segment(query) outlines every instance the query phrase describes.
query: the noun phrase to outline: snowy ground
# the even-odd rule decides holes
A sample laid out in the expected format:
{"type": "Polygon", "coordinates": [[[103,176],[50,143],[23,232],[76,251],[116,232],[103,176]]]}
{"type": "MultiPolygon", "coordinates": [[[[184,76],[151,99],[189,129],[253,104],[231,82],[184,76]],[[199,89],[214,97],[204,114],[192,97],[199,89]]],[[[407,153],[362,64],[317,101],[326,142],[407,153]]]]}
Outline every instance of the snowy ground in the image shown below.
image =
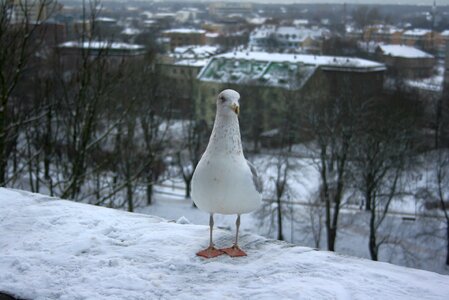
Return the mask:
{"type": "MultiPolygon", "coordinates": [[[[449,275],[449,269],[445,264],[446,254],[445,223],[438,219],[418,216],[401,213],[395,213],[388,216],[379,230],[379,238],[387,238],[388,242],[381,246],[378,260],[403,266],[417,268],[449,275]]],[[[166,219],[175,221],[183,217],[189,220],[191,224],[207,225],[209,221],[208,214],[192,207],[192,200],[184,198],[184,190],[180,181],[176,181],[174,185],[170,184],[163,187],[159,186],[155,188],[155,201],[151,206],[138,206],[137,211],[141,213],[158,216],[166,219]]],[[[346,209],[341,210],[336,246],[336,251],[341,254],[355,256],[363,258],[370,258],[368,247],[369,225],[369,213],[358,208],[346,209]]],[[[285,206],[284,218],[284,236],[286,240],[300,246],[317,247],[311,228],[311,215],[317,219],[320,213],[324,223],[324,211],[311,210],[312,206],[302,205],[285,206]]],[[[243,232],[261,235],[268,238],[276,238],[276,225],[275,206],[271,211],[272,215],[262,215],[260,211],[242,216],[241,228],[243,232]]],[[[228,216],[216,214],[214,223],[224,229],[234,230],[235,216],[228,216]]],[[[321,229],[320,248],[326,249],[326,232],[323,224],[321,229]]],[[[402,202],[397,207],[407,212],[412,205],[402,202]]],[[[296,190],[305,195],[308,193],[308,189],[297,184],[296,190]]],[[[307,183],[305,187],[311,187],[307,183]]]]}
{"type": "MultiPolygon", "coordinates": [[[[325,252],[266,239],[256,235],[244,233],[241,238],[241,246],[248,252],[248,257],[234,258],[223,256],[208,260],[195,256],[195,252],[208,244],[208,227],[166,221],[158,217],[131,213],[49,198],[45,196],[0,188],[0,291],[27,299],[256,299],[447,299],[449,295],[449,276],[325,252]]],[[[220,247],[230,246],[234,235],[226,230],[216,230],[216,244],[220,247]]]]}

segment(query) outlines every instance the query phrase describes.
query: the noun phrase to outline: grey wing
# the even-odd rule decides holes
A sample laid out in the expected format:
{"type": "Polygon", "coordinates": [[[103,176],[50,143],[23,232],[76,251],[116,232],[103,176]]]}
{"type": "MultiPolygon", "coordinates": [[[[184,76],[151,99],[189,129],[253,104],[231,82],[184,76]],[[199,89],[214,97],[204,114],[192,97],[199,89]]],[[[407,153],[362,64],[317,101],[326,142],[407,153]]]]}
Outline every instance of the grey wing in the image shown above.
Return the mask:
{"type": "Polygon", "coordinates": [[[259,192],[261,194],[263,190],[263,186],[261,178],[258,176],[257,171],[253,164],[250,161],[246,160],[249,167],[251,171],[252,175],[253,182],[255,187],[258,193],[259,192]]]}

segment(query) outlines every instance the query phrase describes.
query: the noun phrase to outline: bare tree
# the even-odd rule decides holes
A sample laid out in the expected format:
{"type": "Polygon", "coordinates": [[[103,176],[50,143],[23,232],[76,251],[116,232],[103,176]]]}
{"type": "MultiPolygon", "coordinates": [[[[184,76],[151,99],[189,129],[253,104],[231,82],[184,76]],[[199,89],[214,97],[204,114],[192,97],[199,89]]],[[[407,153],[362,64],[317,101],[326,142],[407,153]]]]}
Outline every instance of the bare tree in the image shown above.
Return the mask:
{"type": "Polygon", "coordinates": [[[185,184],[185,197],[190,199],[191,193],[191,182],[195,168],[199,162],[207,144],[207,139],[208,131],[207,124],[202,120],[196,121],[192,118],[183,122],[184,130],[184,135],[183,142],[181,145],[181,150],[177,151],[177,161],[179,169],[185,184]]]}
{"type": "Polygon", "coordinates": [[[339,214],[343,203],[343,196],[349,171],[349,165],[350,153],[354,144],[354,138],[364,105],[363,94],[353,90],[351,86],[350,78],[342,75],[337,86],[338,90],[333,94],[321,94],[323,88],[317,89],[315,93],[309,95],[304,101],[304,108],[302,109],[304,121],[304,126],[308,128],[315,139],[318,150],[318,157],[315,161],[318,170],[320,174],[321,184],[321,196],[325,206],[325,223],[327,235],[327,242],[328,250],[334,251],[337,234],[339,214]]]}
{"type": "Polygon", "coordinates": [[[0,45],[0,81],[0,186],[6,185],[8,160],[15,149],[15,143],[17,139],[18,128],[25,120],[14,118],[17,116],[13,106],[18,103],[12,103],[14,100],[14,95],[20,80],[29,66],[32,57],[39,45],[38,40],[35,35],[40,21],[44,20],[50,15],[55,3],[53,0],[44,0],[40,1],[1,1],[0,6],[0,45]]]}
{"type": "Polygon", "coordinates": [[[437,151],[435,165],[436,190],[435,193],[440,203],[446,224],[446,240],[447,244],[446,255],[446,265],[449,265],[449,199],[449,194],[447,188],[449,185],[449,153],[447,149],[443,150],[442,149],[437,151]]]}
{"type": "Polygon", "coordinates": [[[387,216],[392,201],[402,193],[402,186],[400,180],[411,154],[414,135],[414,126],[416,119],[409,100],[398,97],[373,98],[371,104],[367,106],[358,134],[355,138],[356,142],[354,145],[352,158],[354,179],[356,186],[362,193],[365,204],[365,209],[370,212],[369,231],[369,245],[370,255],[373,260],[378,260],[380,246],[388,241],[388,235],[384,235],[379,241],[378,236],[379,229],[387,216]]]}

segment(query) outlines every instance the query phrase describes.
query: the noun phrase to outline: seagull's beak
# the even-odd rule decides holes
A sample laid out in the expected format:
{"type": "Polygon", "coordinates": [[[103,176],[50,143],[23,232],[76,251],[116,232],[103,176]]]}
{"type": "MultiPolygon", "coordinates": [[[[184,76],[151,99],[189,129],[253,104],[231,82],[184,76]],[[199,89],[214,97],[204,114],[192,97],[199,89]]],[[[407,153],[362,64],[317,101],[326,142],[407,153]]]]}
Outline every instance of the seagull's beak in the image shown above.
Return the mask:
{"type": "Polygon", "coordinates": [[[239,114],[239,105],[235,103],[234,102],[231,106],[231,108],[238,116],[239,114]]]}

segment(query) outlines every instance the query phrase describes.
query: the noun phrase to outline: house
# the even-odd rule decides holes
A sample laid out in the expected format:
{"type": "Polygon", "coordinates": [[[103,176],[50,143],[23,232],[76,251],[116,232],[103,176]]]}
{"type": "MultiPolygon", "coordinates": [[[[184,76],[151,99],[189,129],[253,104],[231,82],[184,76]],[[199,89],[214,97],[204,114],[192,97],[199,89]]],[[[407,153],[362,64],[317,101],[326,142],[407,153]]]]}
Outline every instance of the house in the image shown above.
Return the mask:
{"type": "Polygon", "coordinates": [[[162,33],[165,37],[170,38],[170,49],[172,50],[179,46],[196,45],[206,45],[206,31],[201,29],[194,29],[180,28],[178,29],[171,29],[163,31],[162,33]]]}
{"type": "Polygon", "coordinates": [[[156,66],[160,72],[160,74],[170,81],[179,93],[174,106],[181,117],[190,110],[192,109],[193,95],[195,92],[197,80],[196,79],[201,70],[207,63],[209,58],[218,53],[218,46],[200,46],[192,45],[190,46],[177,47],[170,53],[166,55],[162,55],[158,56],[156,66]]]}
{"type": "Polygon", "coordinates": [[[364,40],[367,41],[381,42],[387,44],[400,44],[401,42],[403,30],[399,28],[389,25],[378,24],[376,25],[371,25],[366,27],[364,31],[364,40]]]}
{"type": "Polygon", "coordinates": [[[439,33],[433,31],[429,29],[410,29],[412,30],[407,30],[402,33],[401,43],[408,46],[416,47],[423,50],[432,52],[437,50],[440,45],[444,43],[444,42],[439,33]]]}
{"type": "Polygon", "coordinates": [[[85,54],[93,59],[100,56],[104,57],[112,65],[117,65],[123,61],[134,60],[143,58],[146,53],[146,48],[142,45],[103,41],[69,41],[56,46],[60,52],[63,59],[64,66],[68,69],[78,68],[77,67],[85,54]]]}
{"type": "Polygon", "coordinates": [[[253,11],[253,5],[252,3],[244,2],[214,2],[216,3],[211,3],[208,7],[209,14],[213,16],[217,16],[219,17],[233,15],[250,15],[253,11]]]}
{"type": "Polygon", "coordinates": [[[249,39],[249,47],[255,50],[260,50],[282,52],[311,53],[320,53],[322,49],[322,42],[329,35],[329,31],[326,29],[315,27],[311,28],[287,26],[266,25],[255,29],[251,33],[249,39]]]}
{"type": "Polygon", "coordinates": [[[258,95],[242,97],[242,105],[265,108],[259,119],[262,132],[277,128],[280,120],[269,115],[280,108],[282,99],[291,98],[293,102],[308,97],[330,97],[340,94],[342,86],[346,86],[354,97],[370,97],[376,95],[382,90],[383,80],[383,74],[386,69],[384,64],[357,58],[310,55],[257,52],[232,52],[214,56],[198,74],[198,86],[196,100],[196,115],[212,124],[215,110],[215,98],[220,91],[226,88],[233,88],[245,95],[245,90],[251,90],[258,95]],[[251,100],[256,103],[250,104],[251,100]]]}
{"type": "Polygon", "coordinates": [[[432,55],[414,47],[402,45],[378,45],[375,52],[380,61],[382,61],[388,68],[391,75],[407,78],[422,78],[429,77],[432,75],[436,61],[435,57],[432,55]]]}

